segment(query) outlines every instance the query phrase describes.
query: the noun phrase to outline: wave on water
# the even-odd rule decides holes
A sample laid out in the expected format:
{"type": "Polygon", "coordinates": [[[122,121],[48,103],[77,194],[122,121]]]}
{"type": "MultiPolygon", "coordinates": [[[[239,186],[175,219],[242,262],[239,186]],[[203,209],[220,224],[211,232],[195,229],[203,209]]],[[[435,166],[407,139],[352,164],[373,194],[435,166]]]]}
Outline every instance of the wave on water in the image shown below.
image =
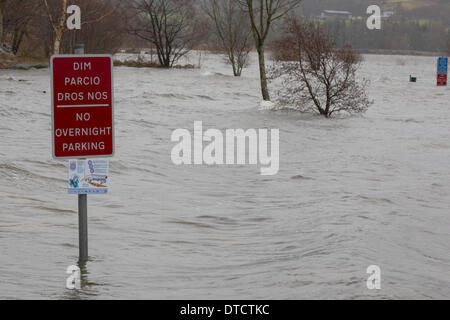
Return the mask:
{"type": "Polygon", "coordinates": [[[225,74],[220,72],[217,72],[207,71],[200,74],[204,77],[215,77],[230,78],[234,78],[234,76],[225,74]]]}

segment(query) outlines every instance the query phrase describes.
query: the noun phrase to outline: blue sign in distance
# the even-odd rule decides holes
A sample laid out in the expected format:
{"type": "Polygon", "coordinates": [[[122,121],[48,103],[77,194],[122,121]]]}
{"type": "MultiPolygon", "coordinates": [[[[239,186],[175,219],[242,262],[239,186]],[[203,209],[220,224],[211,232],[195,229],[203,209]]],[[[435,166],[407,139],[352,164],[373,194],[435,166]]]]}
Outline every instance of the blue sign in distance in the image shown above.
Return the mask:
{"type": "Polygon", "coordinates": [[[448,72],[448,58],[440,57],[438,60],[438,73],[441,74],[447,74],[448,72]]]}

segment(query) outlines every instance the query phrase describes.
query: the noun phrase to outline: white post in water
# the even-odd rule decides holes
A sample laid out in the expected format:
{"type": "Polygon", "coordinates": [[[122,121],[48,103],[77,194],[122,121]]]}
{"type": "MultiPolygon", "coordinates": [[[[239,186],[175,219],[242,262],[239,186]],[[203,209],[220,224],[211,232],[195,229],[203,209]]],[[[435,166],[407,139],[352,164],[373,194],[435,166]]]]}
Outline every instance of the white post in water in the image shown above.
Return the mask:
{"type": "MultiPolygon", "coordinates": [[[[87,194],[78,194],[78,204],[79,226],[79,261],[83,263],[83,262],[87,262],[88,258],[88,228],[87,205],[87,194]]],[[[74,53],[82,56],[85,52],[84,48],[84,44],[76,44],[75,47],[74,53]]]]}

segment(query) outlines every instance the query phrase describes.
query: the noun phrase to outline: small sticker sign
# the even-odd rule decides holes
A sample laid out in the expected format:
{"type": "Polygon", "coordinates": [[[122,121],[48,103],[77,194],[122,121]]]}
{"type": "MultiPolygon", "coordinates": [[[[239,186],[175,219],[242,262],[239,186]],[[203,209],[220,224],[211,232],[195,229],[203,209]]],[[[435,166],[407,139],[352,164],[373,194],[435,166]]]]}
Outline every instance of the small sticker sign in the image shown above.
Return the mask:
{"type": "Polygon", "coordinates": [[[448,58],[446,57],[440,57],[438,60],[438,74],[447,74],[448,72],[448,58]]]}
{"type": "Polygon", "coordinates": [[[108,182],[109,160],[89,160],[84,159],[80,160],[69,160],[68,183],[68,194],[106,194],[108,191],[108,182]]]}

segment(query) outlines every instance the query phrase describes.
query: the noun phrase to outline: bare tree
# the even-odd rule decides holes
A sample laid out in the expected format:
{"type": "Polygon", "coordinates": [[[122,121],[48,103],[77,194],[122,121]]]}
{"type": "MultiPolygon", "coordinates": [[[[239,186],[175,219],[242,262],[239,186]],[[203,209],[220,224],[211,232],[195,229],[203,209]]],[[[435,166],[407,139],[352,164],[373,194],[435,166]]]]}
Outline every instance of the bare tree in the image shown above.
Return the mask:
{"type": "Polygon", "coordinates": [[[224,52],[229,62],[232,66],[234,76],[241,76],[242,71],[248,62],[248,55],[252,48],[251,37],[252,34],[247,15],[241,8],[235,0],[204,0],[203,6],[213,25],[214,32],[218,41],[220,49],[224,52]]]}
{"type": "Polygon", "coordinates": [[[265,43],[272,25],[275,20],[280,19],[300,4],[301,0],[237,0],[248,14],[255,44],[258,54],[260,74],[261,88],[263,99],[270,102],[270,97],[267,82],[265,62],[265,43]]]}
{"type": "Polygon", "coordinates": [[[270,72],[271,81],[278,81],[282,88],[278,92],[279,103],[283,105],[294,106],[301,111],[309,111],[314,110],[325,117],[329,117],[336,113],[343,111],[350,113],[357,113],[364,112],[372,103],[368,98],[367,91],[368,81],[363,79],[359,83],[356,78],[356,73],[362,60],[361,56],[349,46],[340,49],[336,48],[334,43],[328,33],[324,32],[312,23],[300,23],[294,18],[289,18],[287,34],[284,38],[274,43],[273,48],[276,62],[270,72]]]}
{"type": "Polygon", "coordinates": [[[67,12],[67,0],[61,0],[61,5],[59,15],[56,19],[54,19],[49,5],[47,0],[42,0],[45,6],[47,13],[48,18],[55,35],[53,49],[53,54],[60,54],[60,46],[63,35],[67,30],[66,26],[67,12]]]}
{"type": "Polygon", "coordinates": [[[3,38],[3,22],[4,12],[6,4],[6,0],[0,0],[0,43],[2,42],[3,38]]]}
{"type": "Polygon", "coordinates": [[[87,0],[78,0],[77,3],[83,11],[83,20],[87,21],[91,21],[91,23],[83,25],[81,29],[74,32],[70,32],[63,38],[60,49],[64,52],[73,52],[74,48],[77,43],[84,43],[86,53],[116,53],[123,44],[126,34],[126,25],[125,12],[124,8],[120,7],[113,1],[87,0]],[[112,12],[98,21],[96,20],[100,12],[112,12]]]}
{"type": "Polygon", "coordinates": [[[30,23],[38,13],[38,8],[40,4],[40,0],[5,0],[5,11],[3,22],[4,27],[2,41],[10,44],[13,54],[17,54],[25,36],[28,35],[29,27],[30,23]]]}
{"type": "MultiPolygon", "coordinates": [[[[49,5],[48,0],[42,0],[45,7],[48,19],[52,29],[54,33],[53,46],[53,54],[60,54],[61,42],[64,34],[69,31],[66,24],[66,21],[68,17],[67,12],[68,0],[62,0],[52,1],[52,6],[49,5]]],[[[115,11],[118,5],[114,5],[110,11],[105,12],[103,7],[98,8],[98,17],[93,19],[89,21],[85,21],[81,23],[82,26],[98,22],[110,15],[115,11]]]]}
{"type": "Polygon", "coordinates": [[[197,32],[193,17],[194,13],[193,0],[132,0],[134,12],[133,17],[134,22],[130,22],[129,32],[134,35],[149,42],[154,45],[160,65],[168,68],[173,66],[178,60],[189,52],[197,42],[196,33],[197,32]]]}

